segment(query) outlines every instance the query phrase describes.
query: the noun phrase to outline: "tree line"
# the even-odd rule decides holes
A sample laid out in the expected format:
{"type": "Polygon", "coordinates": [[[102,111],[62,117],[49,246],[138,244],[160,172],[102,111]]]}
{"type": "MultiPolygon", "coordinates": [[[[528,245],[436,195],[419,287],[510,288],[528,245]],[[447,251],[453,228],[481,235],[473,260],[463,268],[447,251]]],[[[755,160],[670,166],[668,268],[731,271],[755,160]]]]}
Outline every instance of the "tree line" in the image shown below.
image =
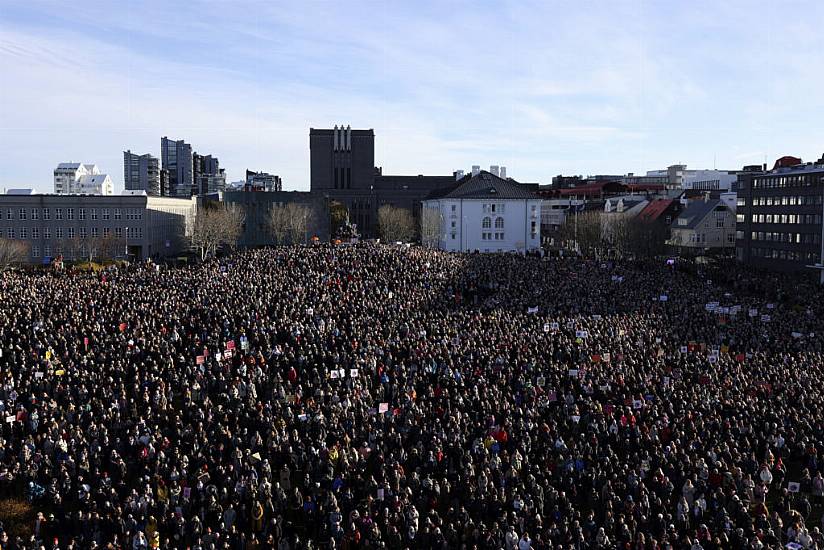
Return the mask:
{"type": "Polygon", "coordinates": [[[586,211],[579,213],[574,213],[568,216],[565,224],[558,230],[558,237],[565,248],[574,249],[584,257],[595,258],[649,258],[666,254],[666,241],[669,236],[669,227],[659,222],[647,222],[635,217],[630,217],[620,214],[605,214],[600,211],[586,211]]]}

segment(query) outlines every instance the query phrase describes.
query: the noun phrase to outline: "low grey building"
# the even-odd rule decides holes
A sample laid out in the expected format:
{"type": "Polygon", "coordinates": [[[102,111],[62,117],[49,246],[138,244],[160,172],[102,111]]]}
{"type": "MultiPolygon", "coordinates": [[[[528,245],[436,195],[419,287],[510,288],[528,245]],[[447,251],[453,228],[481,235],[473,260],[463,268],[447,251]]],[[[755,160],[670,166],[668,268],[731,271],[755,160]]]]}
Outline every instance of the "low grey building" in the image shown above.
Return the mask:
{"type": "Polygon", "coordinates": [[[148,258],[178,255],[188,247],[187,233],[190,229],[196,212],[196,202],[191,199],[179,199],[126,193],[117,195],[0,194],[0,236],[8,239],[21,240],[29,246],[30,263],[43,263],[62,254],[67,260],[87,258],[89,246],[114,248],[107,256],[140,260],[148,258]]]}
{"type": "Polygon", "coordinates": [[[287,191],[268,192],[262,191],[225,191],[223,195],[223,200],[227,206],[236,206],[242,208],[245,216],[243,232],[238,245],[242,247],[257,247],[275,244],[269,223],[271,208],[276,205],[285,205],[291,203],[296,203],[309,207],[313,213],[313,221],[310,228],[310,236],[316,236],[322,241],[328,241],[330,229],[329,213],[326,201],[322,195],[309,192],[287,191]]]}

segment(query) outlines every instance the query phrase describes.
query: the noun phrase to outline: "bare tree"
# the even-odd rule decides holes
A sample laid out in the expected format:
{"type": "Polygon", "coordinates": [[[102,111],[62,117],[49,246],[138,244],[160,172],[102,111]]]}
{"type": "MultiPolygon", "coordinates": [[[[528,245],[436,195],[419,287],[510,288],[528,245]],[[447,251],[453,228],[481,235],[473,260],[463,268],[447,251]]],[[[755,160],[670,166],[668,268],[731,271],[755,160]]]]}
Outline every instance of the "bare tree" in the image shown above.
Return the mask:
{"type": "Polygon", "coordinates": [[[286,207],[289,221],[288,226],[288,231],[290,239],[293,244],[301,243],[305,244],[308,238],[308,232],[314,219],[314,211],[310,206],[302,204],[290,203],[286,207]]]}
{"type": "Polygon", "coordinates": [[[202,261],[214,254],[223,246],[235,246],[240,238],[243,229],[244,215],[240,208],[222,204],[220,205],[208,205],[198,210],[193,225],[191,235],[192,244],[200,253],[202,261]]]}
{"type": "Polygon", "coordinates": [[[268,224],[275,244],[281,245],[286,243],[286,239],[289,233],[289,218],[287,205],[279,204],[274,204],[269,211],[268,224]]]}
{"type": "Polygon", "coordinates": [[[25,241],[6,239],[0,239],[0,270],[5,270],[12,266],[22,264],[27,260],[29,253],[29,248],[25,241]]]}
{"type": "Polygon", "coordinates": [[[71,243],[72,250],[77,252],[76,259],[82,257],[90,262],[101,259],[111,259],[121,254],[125,249],[126,244],[124,238],[118,237],[112,233],[104,235],[92,236],[84,239],[80,239],[78,243],[71,243]]]}
{"type": "Polygon", "coordinates": [[[559,230],[559,236],[566,244],[568,248],[573,248],[586,257],[598,257],[605,242],[605,234],[601,211],[585,211],[580,213],[573,213],[567,216],[565,223],[559,230]]]}
{"type": "Polygon", "coordinates": [[[378,213],[378,226],[381,238],[389,242],[404,241],[408,241],[414,238],[415,230],[414,220],[410,211],[404,208],[399,208],[389,205],[384,205],[379,208],[378,213]]]}
{"type": "Polygon", "coordinates": [[[601,214],[603,239],[605,247],[609,248],[616,258],[622,258],[631,254],[631,249],[633,236],[631,233],[631,227],[634,221],[633,219],[622,213],[616,213],[614,214],[601,214]]]}
{"type": "Polygon", "coordinates": [[[439,208],[429,207],[425,207],[421,210],[420,231],[422,245],[433,248],[437,248],[440,241],[441,234],[443,230],[443,217],[439,208]]]}
{"type": "Polygon", "coordinates": [[[309,232],[312,228],[316,220],[316,213],[314,208],[310,205],[295,203],[286,203],[272,206],[269,213],[269,225],[275,244],[292,244],[303,243],[307,241],[309,232]]]}
{"type": "Polygon", "coordinates": [[[635,218],[629,223],[628,232],[628,251],[633,255],[640,258],[651,258],[666,253],[666,241],[669,235],[668,226],[660,221],[654,221],[648,222],[635,218]]]}

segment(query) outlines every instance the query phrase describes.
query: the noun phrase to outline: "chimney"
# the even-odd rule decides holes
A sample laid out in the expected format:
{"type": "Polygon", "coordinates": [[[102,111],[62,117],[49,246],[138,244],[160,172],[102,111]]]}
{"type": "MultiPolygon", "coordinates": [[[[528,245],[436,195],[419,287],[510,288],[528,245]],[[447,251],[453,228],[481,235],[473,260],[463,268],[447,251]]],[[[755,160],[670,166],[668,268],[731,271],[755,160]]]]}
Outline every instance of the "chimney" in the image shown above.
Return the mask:
{"type": "Polygon", "coordinates": [[[502,179],[506,179],[507,178],[506,173],[506,168],[505,166],[501,166],[500,169],[500,176],[502,179]]]}
{"type": "Polygon", "coordinates": [[[499,177],[499,166],[495,165],[490,165],[490,173],[494,175],[499,177]]]}
{"type": "Polygon", "coordinates": [[[766,172],[767,170],[767,164],[765,163],[763,163],[762,167],[762,171],[766,172]]]}
{"type": "Polygon", "coordinates": [[[473,177],[479,175],[480,171],[480,165],[473,165],[472,168],[472,175],[473,177]]]}
{"type": "Polygon", "coordinates": [[[464,177],[464,170],[458,170],[454,172],[455,178],[456,182],[464,177]]]}

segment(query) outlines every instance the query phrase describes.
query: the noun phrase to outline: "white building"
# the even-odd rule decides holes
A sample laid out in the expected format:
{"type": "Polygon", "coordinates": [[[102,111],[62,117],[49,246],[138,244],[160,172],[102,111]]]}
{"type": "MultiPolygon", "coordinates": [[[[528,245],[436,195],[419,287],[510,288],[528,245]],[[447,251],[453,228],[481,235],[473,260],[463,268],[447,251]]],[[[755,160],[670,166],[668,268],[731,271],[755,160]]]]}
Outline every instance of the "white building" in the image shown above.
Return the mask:
{"type": "Polygon", "coordinates": [[[113,182],[109,175],[101,173],[96,164],[69,163],[60,163],[54,171],[54,193],[59,194],[74,194],[107,195],[113,194],[113,182]]]}
{"type": "Polygon", "coordinates": [[[433,209],[440,224],[437,242],[430,243],[443,250],[492,252],[523,251],[539,248],[541,240],[541,199],[530,186],[523,185],[511,179],[504,179],[484,170],[472,175],[467,175],[457,181],[455,186],[434,192],[423,203],[423,209],[433,209]]]}
{"type": "Polygon", "coordinates": [[[686,165],[673,165],[664,170],[657,170],[647,171],[647,178],[655,177],[666,178],[668,187],[689,190],[714,191],[730,191],[737,180],[737,171],[708,169],[687,170],[686,165]]]}

